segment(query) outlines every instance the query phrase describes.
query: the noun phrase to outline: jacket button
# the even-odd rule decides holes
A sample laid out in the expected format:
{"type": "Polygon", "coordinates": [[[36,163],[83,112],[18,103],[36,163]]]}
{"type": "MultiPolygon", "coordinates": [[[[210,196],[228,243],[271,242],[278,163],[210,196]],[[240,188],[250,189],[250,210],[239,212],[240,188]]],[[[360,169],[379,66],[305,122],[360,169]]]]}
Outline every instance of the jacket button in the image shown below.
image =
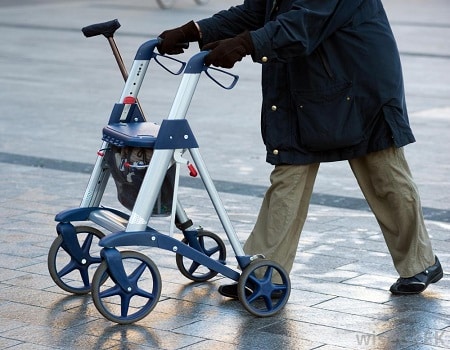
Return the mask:
{"type": "Polygon", "coordinates": [[[277,106],[275,105],[274,104],[271,108],[272,111],[276,111],[277,110],[277,106]]]}
{"type": "Polygon", "coordinates": [[[273,149],[273,154],[276,155],[278,155],[279,152],[276,148],[274,151],[273,149]]]}
{"type": "Polygon", "coordinates": [[[264,64],[265,63],[268,61],[268,58],[265,56],[263,56],[261,60],[264,64]]]}

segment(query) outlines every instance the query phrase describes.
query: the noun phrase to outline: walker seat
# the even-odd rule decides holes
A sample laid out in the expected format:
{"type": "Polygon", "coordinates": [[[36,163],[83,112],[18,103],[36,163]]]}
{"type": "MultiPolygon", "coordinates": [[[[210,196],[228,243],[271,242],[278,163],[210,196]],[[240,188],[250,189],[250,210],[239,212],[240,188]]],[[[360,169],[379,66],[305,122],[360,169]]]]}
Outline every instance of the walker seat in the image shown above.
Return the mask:
{"type": "Polygon", "coordinates": [[[118,147],[123,147],[128,146],[132,147],[149,148],[153,149],[159,130],[159,125],[151,122],[138,122],[134,123],[113,123],[108,125],[103,128],[103,140],[118,147]]]}

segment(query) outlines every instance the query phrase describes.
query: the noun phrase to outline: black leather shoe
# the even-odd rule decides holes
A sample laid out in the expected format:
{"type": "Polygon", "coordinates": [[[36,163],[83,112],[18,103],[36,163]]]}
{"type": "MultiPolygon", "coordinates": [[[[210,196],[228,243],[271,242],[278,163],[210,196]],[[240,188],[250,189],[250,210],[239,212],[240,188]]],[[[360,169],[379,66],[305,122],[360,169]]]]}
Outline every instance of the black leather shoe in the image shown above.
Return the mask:
{"type": "MultiPolygon", "coordinates": [[[[222,295],[226,297],[234,299],[238,299],[238,291],[237,293],[238,287],[237,289],[238,285],[236,282],[235,284],[225,285],[223,285],[218,288],[218,292],[222,295]]],[[[283,295],[283,291],[279,290],[275,290],[277,291],[272,292],[271,298],[274,299],[278,299],[282,297],[283,295]]],[[[246,288],[246,294],[247,296],[251,295],[252,291],[248,288],[246,288]]]]}
{"type": "Polygon", "coordinates": [[[390,288],[391,293],[399,295],[417,294],[423,292],[427,288],[429,284],[438,282],[443,276],[443,270],[437,256],[435,258],[435,264],[431,266],[422,272],[411,277],[407,278],[399,278],[390,288]]]}
{"type": "MultiPolygon", "coordinates": [[[[222,285],[218,288],[218,292],[223,296],[234,299],[238,299],[238,291],[237,293],[238,287],[237,289],[238,285],[236,282],[235,284],[223,285],[222,285]]],[[[246,290],[246,294],[248,295],[252,293],[251,292],[250,290],[246,290]]]]}

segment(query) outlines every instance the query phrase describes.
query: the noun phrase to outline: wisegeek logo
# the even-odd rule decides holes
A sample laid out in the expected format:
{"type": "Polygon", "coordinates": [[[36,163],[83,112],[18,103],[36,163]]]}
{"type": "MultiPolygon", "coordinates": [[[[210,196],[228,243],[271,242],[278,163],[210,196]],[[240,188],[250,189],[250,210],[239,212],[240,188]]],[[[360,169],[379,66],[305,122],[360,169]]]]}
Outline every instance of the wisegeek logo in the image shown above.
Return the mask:
{"type": "Polygon", "coordinates": [[[388,342],[393,344],[402,345],[410,345],[416,343],[433,346],[446,348],[450,348],[450,332],[446,332],[442,330],[429,330],[421,333],[411,334],[393,338],[383,337],[381,335],[371,334],[356,334],[356,341],[359,346],[373,346],[385,344],[388,342]]]}

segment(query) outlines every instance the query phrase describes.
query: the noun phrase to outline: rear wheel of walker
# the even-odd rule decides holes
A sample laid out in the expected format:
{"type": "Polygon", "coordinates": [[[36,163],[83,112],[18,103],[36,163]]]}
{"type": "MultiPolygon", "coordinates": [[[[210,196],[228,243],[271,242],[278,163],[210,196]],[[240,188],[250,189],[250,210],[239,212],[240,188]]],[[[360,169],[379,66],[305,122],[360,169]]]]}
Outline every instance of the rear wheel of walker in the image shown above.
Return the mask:
{"type": "Polygon", "coordinates": [[[62,236],[58,235],[52,244],[49,251],[47,262],[50,275],[54,281],[61,289],[74,294],[85,294],[89,293],[91,288],[90,281],[90,276],[94,274],[96,268],[101,263],[100,250],[98,244],[99,240],[105,236],[102,232],[92,227],[86,226],[79,226],[75,228],[79,244],[83,253],[81,263],[75,259],[65,250],[62,236]]]}
{"type": "MultiPolygon", "coordinates": [[[[226,256],[226,247],[220,237],[212,232],[203,230],[199,230],[197,240],[200,248],[200,252],[217,261],[225,262],[226,256]]],[[[180,254],[176,254],[176,264],[181,273],[190,280],[198,282],[203,282],[215,277],[218,273],[180,254]]],[[[182,242],[188,245],[188,241],[185,237],[182,242]]]]}
{"type": "Polygon", "coordinates": [[[105,260],[101,263],[94,275],[92,283],[92,296],[95,306],[102,315],[109,320],[121,324],[129,324],[139,321],[148,315],[154,308],[159,300],[162,287],[161,277],[158,268],[150,258],[143,254],[131,251],[122,251],[121,257],[127,278],[127,281],[130,286],[130,290],[123,290],[111,277],[111,273],[105,260]]]}
{"type": "Polygon", "coordinates": [[[253,262],[245,268],[238,282],[238,296],[245,309],[255,316],[264,317],[272,316],[280,311],[286,304],[290,295],[291,285],[289,276],[281,265],[269,260],[262,259],[253,262]],[[277,273],[282,281],[280,284],[272,282],[272,277],[277,273]]]}

